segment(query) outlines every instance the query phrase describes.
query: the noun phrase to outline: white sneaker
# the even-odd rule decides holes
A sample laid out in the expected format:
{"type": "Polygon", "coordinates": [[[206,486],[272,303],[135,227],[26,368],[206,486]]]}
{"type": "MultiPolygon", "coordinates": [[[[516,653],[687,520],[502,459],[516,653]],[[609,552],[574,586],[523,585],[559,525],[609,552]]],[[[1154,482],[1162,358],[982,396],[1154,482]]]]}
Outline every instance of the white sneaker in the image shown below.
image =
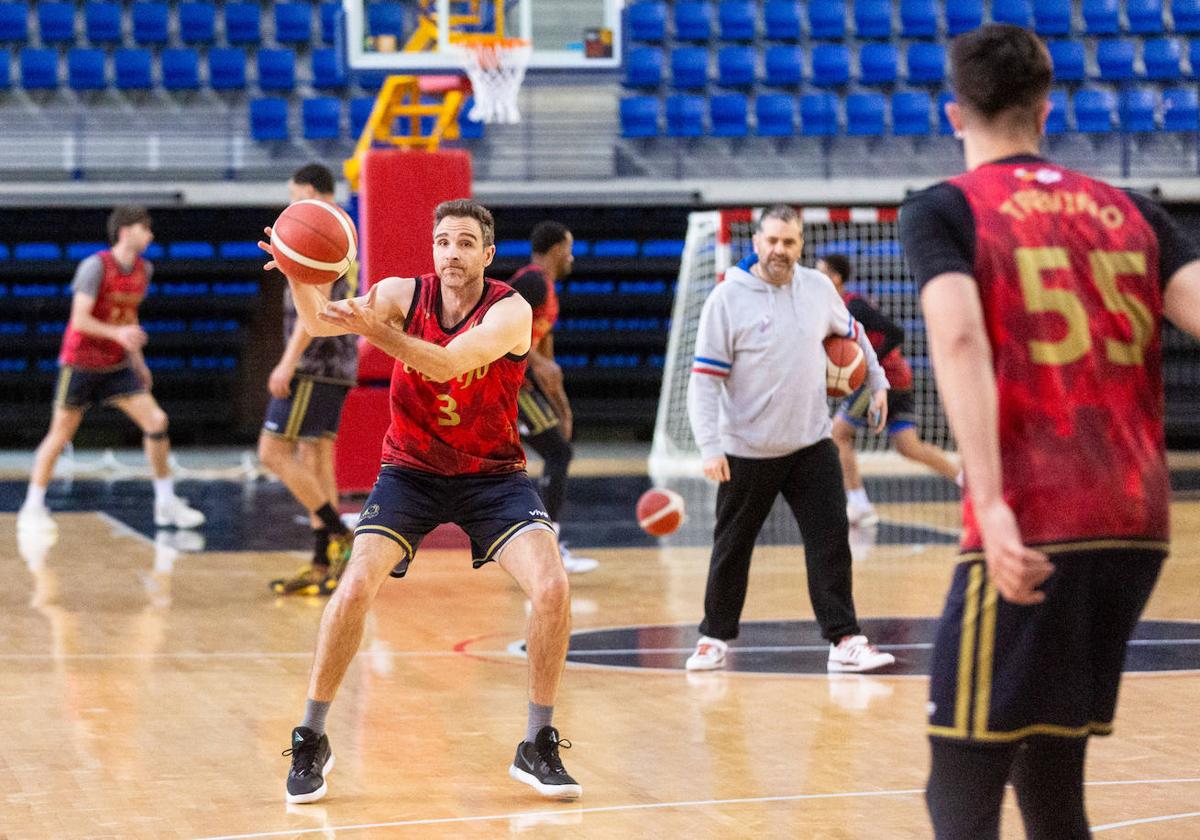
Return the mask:
{"type": "Polygon", "coordinates": [[[45,504],[35,505],[27,503],[20,508],[17,519],[17,527],[19,532],[42,535],[48,537],[57,536],[58,528],[45,504]]]}
{"type": "Polygon", "coordinates": [[[568,574],[582,574],[595,570],[598,566],[598,561],[592,558],[580,557],[574,555],[565,544],[560,543],[559,547],[563,565],[568,574]]]}
{"type": "Polygon", "coordinates": [[[879,524],[879,517],[872,505],[861,506],[853,504],[847,504],[847,515],[850,525],[857,527],[870,527],[879,524]]]}
{"type": "Polygon", "coordinates": [[[697,644],[696,651],[686,660],[685,668],[689,671],[716,670],[724,667],[728,647],[727,642],[702,635],[697,644]]]}
{"type": "Polygon", "coordinates": [[[163,503],[155,502],[154,511],[154,519],[156,527],[196,528],[203,524],[206,520],[205,516],[199,511],[189,507],[185,499],[177,496],[172,496],[163,503]]]}
{"type": "Polygon", "coordinates": [[[896,658],[891,654],[883,652],[869,643],[867,638],[862,635],[844,637],[837,645],[830,646],[827,668],[829,672],[863,672],[875,670],[894,663],[896,658]]]}

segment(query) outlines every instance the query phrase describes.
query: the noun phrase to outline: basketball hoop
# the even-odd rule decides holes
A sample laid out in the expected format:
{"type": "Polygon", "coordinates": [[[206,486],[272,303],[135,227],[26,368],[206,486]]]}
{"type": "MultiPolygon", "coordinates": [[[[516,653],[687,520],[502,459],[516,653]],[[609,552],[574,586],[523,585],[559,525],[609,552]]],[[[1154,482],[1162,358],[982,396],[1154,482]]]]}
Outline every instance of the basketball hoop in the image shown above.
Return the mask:
{"type": "Polygon", "coordinates": [[[458,41],[464,55],[464,64],[474,92],[474,104],[468,116],[472,120],[487,123],[519,123],[518,94],[533,50],[529,40],[491,35],[469,35],[458,41]]]}

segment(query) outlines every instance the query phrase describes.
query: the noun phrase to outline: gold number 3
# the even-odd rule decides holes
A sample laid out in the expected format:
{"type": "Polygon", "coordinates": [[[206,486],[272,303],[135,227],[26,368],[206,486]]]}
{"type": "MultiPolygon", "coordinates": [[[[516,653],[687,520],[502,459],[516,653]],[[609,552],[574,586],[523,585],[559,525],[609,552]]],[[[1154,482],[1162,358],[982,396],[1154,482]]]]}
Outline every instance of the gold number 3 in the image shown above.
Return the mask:
{"type": "Polygon", "coordinates": [[[449,395],[442,394],[437,397],[438,401],[443,404],[438,409],[446,416],[438,418],[438,425],[443,426],[455,426],[459,425],[461,421],[461,417],[455,410],[458,406],[457,402],[449,395]]]}
{"type": "MultiPolygon", "coordinates": [[[[1058,341],[1029,340],[1032,361],[1040,364],[1063,365],[1074,363],[1090,351],[1092,344],[1087,312],[1077,294],[1069,290],[1044,286],[1041,272],[1070,268],[1067,249],[1060,247],[1019,247],[1015,252],[1021,287],[1027,309],[1030,313],[1056,313],[1067,322],[1067,334],[1058,341]]],[[[1119,291],[1116,279],[1121,275],[1146,276],[1145,253],[1132,251],[1090,251],[1088,256],[1092,279],[1100,293],[1104,306],[1109,312],[1127,316],[1132,333],[1132,341],[1126,342],[1113,338],[1105,338],[1105,354],[1110,362],[1120,365],[1142,365],[1144,358],[1144,351],[1153,336],[1154,322],[1148,307],[1136,296],[1119,291]]]]}

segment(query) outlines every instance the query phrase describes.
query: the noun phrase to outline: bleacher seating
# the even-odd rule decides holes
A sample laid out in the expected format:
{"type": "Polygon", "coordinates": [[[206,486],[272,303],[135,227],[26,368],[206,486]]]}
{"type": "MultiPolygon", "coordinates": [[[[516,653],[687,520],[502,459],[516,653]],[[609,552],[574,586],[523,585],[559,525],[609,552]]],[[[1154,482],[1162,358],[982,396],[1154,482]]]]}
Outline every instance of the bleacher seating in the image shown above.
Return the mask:
{"type": "Polygon", "coordinates": [[[121,6],[114,2],[88,2],[85,6],[85,25],[87,40],[94,45],[107,45],[119,43],[122,37],[121,26],[121,6]]]}
{"type": "Polygon", "coordinates": [[[106,74],[106,54],[104,50],[96,48],[72,48],[68,53],[68,84],[71,89],[78,91],[92,91],[105,89],[108,85],[106,74]]]}
{"type": "Polygon", "coordinates": [[[169,91],[193,91],[199,89],[199,55],[196,51],[189,48],[163,50],[161,56],[162,86],[169,91]]]}
{"type": "Polygon", "coordinates": [[[212,44],[215,40],[215,31],[216,9],[214,4],[210,2],[182,2],[178,8],[180,37],[184,44],[199,45],[212,44]]]}
{"type": "Polygon", "coordinates": [[[228,48],[213,48],[208,51],[209,84],[214,90],[223,91],[240,91],[246,87],[246,70],[247,58],[244,50],[234,47],[228,48]]]}
{"type": "Polygon", "coordinates": [[[341,136],[340,122],[341,116],[341,99],[330,96],[322,96],[304,100],[302,107],[303,136],[310,140],[334,140],[341,136]]]}
{"type": "Polygon", "coordinates": [[[40,39],[43,45],[60,44],[73,44],[75,40],[75,4],[66,2],[38,2],[37,7],[37,16],[40,39]]]}
{"type": "Polygon", "coordinates": [[[629,35],[632,41],[636,42],[657,44],[662,43],[665,37],[667,12],[665,3],[654,0],[641,0],[630,5],[628,11],[628,19],[629,35]]]}
{"type": "Polygon", "coordinates": [[[675,94],[667,97],[666,102],[667,135],[677,137],[697,137],[704,134],[704,124],[705,98],[694,94],[675,94]]]}
{"type": "Polygon", "coordinates": [[[744,94],[736,93],[714,95],[710,100],[710,122],[712,127],[711,135],[721,137],[745,137],[748,133],[748,100],[744,94]]]}
{"type": "Polygon", "coordinates": [[[28,33],[28,20],[29,8],[26,3],[14,2],[0,3],[0,43],[26,44],[29,40],[28,33]]]}
{"type": "Polygon", "coordinates": [[[127,91],[144,91],[152,88],[152,57],[149,49],[134,48],[115,50],[114,57],[115,82],[118,90],[127,91]]]}
{"type": "Polygon", "coordinates": [[[132,5],[133,34],[136,43],[143,46],[158,46],[165,45],[168,41],[169,8],[165,2],[139,2],[132,5]]]}

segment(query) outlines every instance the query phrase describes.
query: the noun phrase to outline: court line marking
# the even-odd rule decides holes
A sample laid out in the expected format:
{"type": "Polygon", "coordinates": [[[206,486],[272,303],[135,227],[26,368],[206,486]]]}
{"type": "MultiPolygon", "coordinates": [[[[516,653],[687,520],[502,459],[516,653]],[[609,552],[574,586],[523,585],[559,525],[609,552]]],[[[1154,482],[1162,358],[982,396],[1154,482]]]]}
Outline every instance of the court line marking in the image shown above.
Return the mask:
{"type": "Polygon", "coordinates": [[[113,535],[131,537],[139,540],[148,545],[155,546],[155,541],[151,538],[140,532],[114,516],[104,511],[93,511],[94,514],[109,524],[113,531],[113,535]]]}
{"type": "Polygon", "coordinates": [[[1197,811],[1146,818],[1136,819],[1090,827],[1093,833],[1132,826],[1139,825],[1171,821],[1181,819],[1200,817],[1200,811],[1197,811]]]}

